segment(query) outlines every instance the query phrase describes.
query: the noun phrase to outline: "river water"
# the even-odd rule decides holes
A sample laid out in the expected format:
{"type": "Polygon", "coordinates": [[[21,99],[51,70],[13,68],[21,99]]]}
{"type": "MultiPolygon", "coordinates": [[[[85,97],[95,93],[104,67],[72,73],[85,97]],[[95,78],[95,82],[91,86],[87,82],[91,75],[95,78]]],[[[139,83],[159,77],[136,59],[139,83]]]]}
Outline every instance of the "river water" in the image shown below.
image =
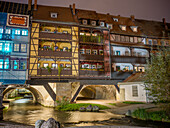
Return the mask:
{"type": "Polygon", "coordinates": [[[63,127],[72,126],[81,126],[100,125],[120,125],[147,126],[155,127],[159,125],[160,126],[162,126],[162,124],[152,124],[152,126],[150,122],[138,122],[140,121],[135,122],[134,120],[125,118],[122,119],[120,115],[116,115],[112,113],[106,111],[94,112],[84,112],[72,111],[66,112],[62,111],[58,111],[53,108],[44,107],[38,104],[33,103],[32,100],[28,99],[20,99],[11,102],[8,111],[4,112],[4,119],[5,121],[9,121],[26,124],[30,125],[34,125],[37,120],[47,120],[52,117],[53,118],[61,123],[63,127]],[[145,123],[149,123],[145,125],[144,125],[145,123]]]}

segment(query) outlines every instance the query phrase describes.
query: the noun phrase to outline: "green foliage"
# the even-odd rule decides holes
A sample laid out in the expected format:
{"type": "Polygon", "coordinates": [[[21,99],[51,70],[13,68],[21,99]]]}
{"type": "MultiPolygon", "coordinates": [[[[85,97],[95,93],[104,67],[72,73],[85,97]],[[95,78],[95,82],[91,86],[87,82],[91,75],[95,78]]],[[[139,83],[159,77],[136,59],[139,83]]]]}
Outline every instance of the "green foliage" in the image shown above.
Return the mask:
{"type": "Polygon", "coordinates": [[[110,105],[116,106],[116,103],[107,103],[110,105]]]}
{"type": "Polygon", "coordinates": [[[48,66],[46,67],[49,73],[51,73],[52,69],[52,68],[48,66]]]}
{"type": "Polygon", "coordinates": [[[165,48],[159,51],[155,54],[151,54],[151,59],[152,60],[148,61],[148,66],[146,70],[145,80],[146,90],[148,90],[148,94],[152,100],[154,100],[158,103],[164,101],[162,102],[167,102],[165,107],[164,107],[166,111],[170,114],[170,53],[170,48],[165,48]]]}
{"type": "Polygon", "coordinates": [[[144,120],[148,120],[159,121],[165,121],[169,122],[170,120],[168,116],[165,111],[160,111],[148,112],[144,109],[137,109],[139,110],[135,110],[132,114],[133,117],[144,120]]]}
{"type": "Polygon", "coordinates": [[[57,101],[57,109],[59,110],[65,106],[69,104],[69,99],[68,101],[67,97],[63,96],[61,100],[57,100],[56,103],[57,101]]]}
{"type": "Polygon", "coordinates": [[[63,68],[63,66],[62,68],[59,64],[58,66],[58,70],[59,80],[60,82],[61,72],[63,68]]]}
{"type": "Polygon", "coordinates": [[[143,102],[139,102],[129,101],[125,101],[122,103],[129,104],[146,104],[143,102]]]}
{"type": "Polygon", "coordinates": [[[108,109],[110,108],[103,105],[96,104],[86,103],[80,103],[78,104],[68,104],[64,105],[61,107],[57,108],[58,110],[63,111],[78,111],[80,107],[86,107],[90,105],[94,106],[98,106],[100,110],[108,109]]]}

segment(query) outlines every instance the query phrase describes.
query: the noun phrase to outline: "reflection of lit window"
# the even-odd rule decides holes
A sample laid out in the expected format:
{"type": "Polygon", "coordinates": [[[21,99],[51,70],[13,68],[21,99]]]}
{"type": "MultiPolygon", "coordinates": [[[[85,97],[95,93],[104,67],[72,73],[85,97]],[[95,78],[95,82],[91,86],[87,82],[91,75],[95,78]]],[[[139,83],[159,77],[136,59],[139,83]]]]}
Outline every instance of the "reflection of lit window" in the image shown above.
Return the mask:
{"type": "Polygon", "coordinates": [[[3,43],[0,43],[0,51],[2,51],[3,45],[3,43]]]}
{"type": "Polygon", "coordinates": [[[6,29],[5,33],[8,34],[12,33],[11,32],[11,30],[10,29],[6,29]]]}
{"type": "Polygon", "coordinates": [[[5,51],[8,52],[9,52],[9,49],[10,45],[11,44],[7,43],[5,45],[5,51]]]}
{"type": "Polygon", "coordinates": [[[26,46],[28,45],[24,44],[21,44],[21,52],[26,52],[26,46]]]}
{"type": "Polygon", "coordinates": [[[90,49],[86,49],[86,54],[91,54],[91,50],[90,49]]]}
{"type": "Polygon", "coordinates": [[[28,31],[27,30],[23,30],[22,33],[22,35],[28,35],[28,31]]]}
{"type": "Polygon", "coordinates": [[[25,68],[26,70],[26,61],[20,61],[20,69],[24,70],[25,68]]]}
{"type": "Polygon", "coordinates": [[[20,30],[15,30],[15,34],[18,35],[20,35],[20,30]]]}
{"type": "Polygon", "coordinates": [[[85,50],[84,49],[80,49],[80,54],[85,54],[85,50]]]}
{"type": "Polygon", "coordinates": [[[48,63],[44,63],[43,66],[46,68],[48,65],[48,63]]]}
{"type": "Polygon", "coordinates": [[[17,51],[18,53],[19,49],[19,44],[14,44],[14,49],[12,50],[16,52],[17,51]]]}
{"type": "Polygon", "coordinates": [[[0,69],[3,69],[3,59],[0,59],[0,69]]]}
{"type": "Polygon", "coordinates": [[[0,33],[3,33],[3,28],[0,28],[0,33]]]}
{"type": "Polygon", "coordinates": [[[58,67],[58,65],[53,63],[52,66],[53,70],[54,69],[58,67]]]}
{"type": "Polygon", "coordinates": [[[97,53],[98,55],[97,50],[92,50],[92,54],[95,55],[97,55],[97,53]]]}
{"type": "Polygon", "coordinates": [[[14,60],[13,67],[13,69],[19,69],[19,60],[14,60]]]}

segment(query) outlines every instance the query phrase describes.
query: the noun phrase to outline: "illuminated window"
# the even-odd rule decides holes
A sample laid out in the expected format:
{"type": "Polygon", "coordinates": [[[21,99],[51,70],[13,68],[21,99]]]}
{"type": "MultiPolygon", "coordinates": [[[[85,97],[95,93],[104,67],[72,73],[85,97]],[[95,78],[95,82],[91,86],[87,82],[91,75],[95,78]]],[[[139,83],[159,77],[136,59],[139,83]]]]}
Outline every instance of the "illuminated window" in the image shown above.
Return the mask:
{"type": "Polygon", "coordinates": [[[91,50],[90,49],[86,49],[86,54],[91,54],[91,50]]]}
{"type": "Polygon", "coordinates": [[[104,22],[100,22],[100,26],[103,27],[105,26],[105,23],[104,22]]]}
{"type": "Polygon", "coordinates": [[[4,69],[9,69],[9,59],[6,59],[4,65],[4,69]]]}
{"type": "Polygon", "coordinates": [[[84,49],[80,49],[80,54],[85,54],[85,50],[84,49]]]}
{"type": "Polygon", "coordinates": [[[3,69],[3,59],[0,59],[0,69],[3,69]]]}
{"type": "Polygon", "coordinates": [[[17,70],[18,68],[19,70],[19,60],[14,60],[13,65],[13,69],[17,70]]]}
{"type": "Polygon", "coordinates": [[[20,63],[20,68],[21,70],[25,70],[26,68],[26,61],[25,60],[21,60],[20,63]]]}
{"type": "Polygon", "coordinates": [[[137,32],[137,30],[138,26],[131,26],[131,28],[133,32],[137,32]]]}
{"type": "Polygon", "coordinates": [[[71,64],[66,64],[65,67],[67,68],[71,68],[71,64]]]}
{"type": "Polygon", "coordinates": [[[43,66],[46,68],[49,64],[48,63],[44,63],[43,66]]]}
{"type": "Polygon", "coordinates": [[[120,27],[122,31],[126,31],[126,25],[120,25],[120,27]]]}
{"type": "Polygon", "coordinates": [[[15,34],[18,35],[20,35],[20,30],[15,30],[15,34]]]}
{"type": "Polygon", "coordinates": [[[0,51],[2,51],[3,45],[3,43],[0,43],[0,51]]]}
{"type": "Polygon", "coordinates": [[[27,46],[26,48],[27,44],[21,44],[21,52],[26,52],[27,50],[26,51],[27,46]]]}
{"type": "Polygon", "coordinates": [[[0,33],[3,33],[3,28],[0,28],[0,33]]]}
{"type": "Polygon", "coordinates": [[[125,66],[125,70],[130,70],[130,67],[129,66],[125,66]]]}
{"type": "Polygon", "coordinates": [[[8,34],[12,33],[11,32],[11,30],[10,29],[6,29],[5,33],[8,34]]]}
{"type": "Polygon", "coordinates": [[[58,65],[58,64],[53,63],[52,65],[52,69],[57,69],[58,65]]]}
{"type": "Polygon", "coordinates": [[[5,51],[8,52],[9,52],[10,48],[9,50],[10,46],[10,45],[11,44],[7,43],[5,45],[5,51]]]}
{"type": "Polygon", "coordinates": [[[14,44],[13,52],[14,51],[15,52],[19,52],[19,44],[14,44]]]}
{"type": "Polygon", "coordinates": [[[112,24],[107,24],[107,28],[110,29],[112,29],[112,24]]]}
{"type": "Polygon", "coordinates": [[[92,65],[92,69],[96,69],[96,65],[92,65]]]}
{"type": "Polygon", "coordinates": [[[118,18],[113,18],[113,21],[118,22],[118,18]]]}
{"type": "Polygon", "coordinates": [[[95,55],[99,54],[98,53],[97,50],[92,50],[92,54],[95,55]]]}
{"type": "Polygon", "coordinates": [[[89,64],[86,64],[82,65],[82,69],[83,68],[89,69],[90,67],[90,65],[89,64]]]}
{"type": "Polygon", "coordinates": [[[22,30],[22,35],[26,35],[24,36],[28,35],[28,31],[26,30],[22,30]]]}

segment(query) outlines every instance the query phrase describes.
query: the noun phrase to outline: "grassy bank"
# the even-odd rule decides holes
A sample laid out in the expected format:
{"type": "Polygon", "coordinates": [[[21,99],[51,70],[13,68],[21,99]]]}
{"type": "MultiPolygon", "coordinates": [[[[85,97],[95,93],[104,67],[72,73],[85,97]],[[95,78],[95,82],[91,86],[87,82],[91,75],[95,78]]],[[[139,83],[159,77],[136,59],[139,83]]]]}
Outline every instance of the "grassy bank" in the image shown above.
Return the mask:
{"type": "Polygon", "coordinates": [[[139,102],[129,101],[125,101],[121,103],[130,104],[146,104],[143,102],[139,102]]]}
{"type": "Polygon", "coordinates": [[[80,103],[78,104],[68,104],[61,106],[60,105],[56,107],[57,110],[64,111],[78,111],[80,107],[86,107],[90,105],[94,106],[98,106],[100,110],[108,109],[110,108],[103,105],[96,104],[86,103],[80,103]]]}
{"type": "Polygon", "coordinates": [[[23,97],[10,97],[7,99],[16,99],[14,100],[25,98],[23,97]]]}
{"type": "Polygon", "coordinates": [[[146,109],[139,109],[137,110],[132,113],[132,117],[143,120],[150,120],[157,121],[170,122],[170,118],[168,116],[165,111],[159,111],[147,112],[146,109]]]}

